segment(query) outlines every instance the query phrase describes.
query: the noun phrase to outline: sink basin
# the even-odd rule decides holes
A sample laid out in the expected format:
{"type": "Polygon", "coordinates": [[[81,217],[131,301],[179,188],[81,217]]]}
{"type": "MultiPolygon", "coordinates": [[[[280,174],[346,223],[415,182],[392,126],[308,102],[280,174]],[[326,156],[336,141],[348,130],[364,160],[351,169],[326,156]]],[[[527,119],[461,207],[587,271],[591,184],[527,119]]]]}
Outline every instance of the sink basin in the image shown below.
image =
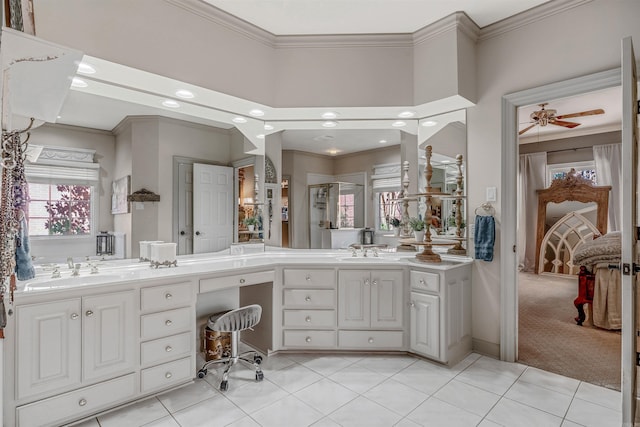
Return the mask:
{"type": "Polygon", "coordinates": [[[63,277],[54,279],[45,277],[36,279],[29,281],[25,284],[25,291],[39,289],[37,290],[46,289],[56,289],[76,287],[86,285],[97,284],[123,279],[123,275],[105,274],[99,274],[95,275],[91,275],[72,277],[63,277]]]}
{"type": "Polygon", "coordinates": [[[376,263],[393,262],[397,262],[401,260],[401,258],[393,257],[342,257],[337,260],[341,262],[354,263],[376,263]]]}

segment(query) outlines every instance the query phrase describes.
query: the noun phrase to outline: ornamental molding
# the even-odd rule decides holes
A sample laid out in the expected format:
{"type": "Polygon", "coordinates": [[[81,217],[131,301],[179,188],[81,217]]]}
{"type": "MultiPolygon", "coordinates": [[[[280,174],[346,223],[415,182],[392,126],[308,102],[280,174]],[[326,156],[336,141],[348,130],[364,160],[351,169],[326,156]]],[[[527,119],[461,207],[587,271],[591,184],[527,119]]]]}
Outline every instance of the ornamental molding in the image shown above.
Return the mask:
{"type": "Polygon", "coordinates": [[[34,163],[41,164],[53,164],[61,161],[83,163],[94,163],[94,157],[96,150],[79,148],[48,146],[43,146],[42,151],[34,163]]]}

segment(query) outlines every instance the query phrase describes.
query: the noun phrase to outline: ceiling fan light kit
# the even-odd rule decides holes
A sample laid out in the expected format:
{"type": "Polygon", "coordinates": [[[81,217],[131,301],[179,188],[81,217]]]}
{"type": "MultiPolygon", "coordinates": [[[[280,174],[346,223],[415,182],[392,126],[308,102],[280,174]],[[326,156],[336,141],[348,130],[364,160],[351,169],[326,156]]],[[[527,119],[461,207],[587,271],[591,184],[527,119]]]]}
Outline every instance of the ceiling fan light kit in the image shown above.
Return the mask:
{"type": "Polygon", "coordinates": [[[563,120],[569,118],[582,117],[594,115],[604,114],[604,109],[596,109],[561,115],[556,115],[557,110],[553,109],[545,109],[545,106],[549,103],[537,104],[542,108],[530,114],[531,123],[533,123],[520,131],[519,132],[520,136],[537,125],[543,127],[550,124],[571,129],[580,125],[580,123],[563,120]]]}

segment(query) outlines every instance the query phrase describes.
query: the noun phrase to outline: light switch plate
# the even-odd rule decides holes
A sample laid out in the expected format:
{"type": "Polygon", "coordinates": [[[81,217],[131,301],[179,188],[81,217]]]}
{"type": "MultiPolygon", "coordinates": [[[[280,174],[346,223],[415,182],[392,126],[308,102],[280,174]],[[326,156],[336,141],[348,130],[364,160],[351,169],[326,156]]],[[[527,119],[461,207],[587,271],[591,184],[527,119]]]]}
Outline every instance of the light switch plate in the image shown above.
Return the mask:
{"type": "Polygon", "coordinates": [[[486,201],[489,202],[496,202],[497,200],[497,188],[495,187],[487,187],[486,190],[486,201]]]}

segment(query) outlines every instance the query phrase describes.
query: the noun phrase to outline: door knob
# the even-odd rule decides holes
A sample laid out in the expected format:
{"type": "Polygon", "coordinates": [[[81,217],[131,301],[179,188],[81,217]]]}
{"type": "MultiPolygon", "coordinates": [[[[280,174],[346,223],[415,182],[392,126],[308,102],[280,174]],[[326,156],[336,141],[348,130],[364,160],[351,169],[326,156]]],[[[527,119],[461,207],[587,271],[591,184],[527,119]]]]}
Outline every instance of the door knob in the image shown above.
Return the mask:
{"type": "Polygon", "coordinates": [[[180,230],[180,235],[185,235],[186,234],[184,230],[182,230],[181,232],[180,230]]]}
{"type": "Polygon", "coordinates": [[[195,235],[196,234],[198,237],[201,233],[198,231],[196,231],[195,235]]]}

